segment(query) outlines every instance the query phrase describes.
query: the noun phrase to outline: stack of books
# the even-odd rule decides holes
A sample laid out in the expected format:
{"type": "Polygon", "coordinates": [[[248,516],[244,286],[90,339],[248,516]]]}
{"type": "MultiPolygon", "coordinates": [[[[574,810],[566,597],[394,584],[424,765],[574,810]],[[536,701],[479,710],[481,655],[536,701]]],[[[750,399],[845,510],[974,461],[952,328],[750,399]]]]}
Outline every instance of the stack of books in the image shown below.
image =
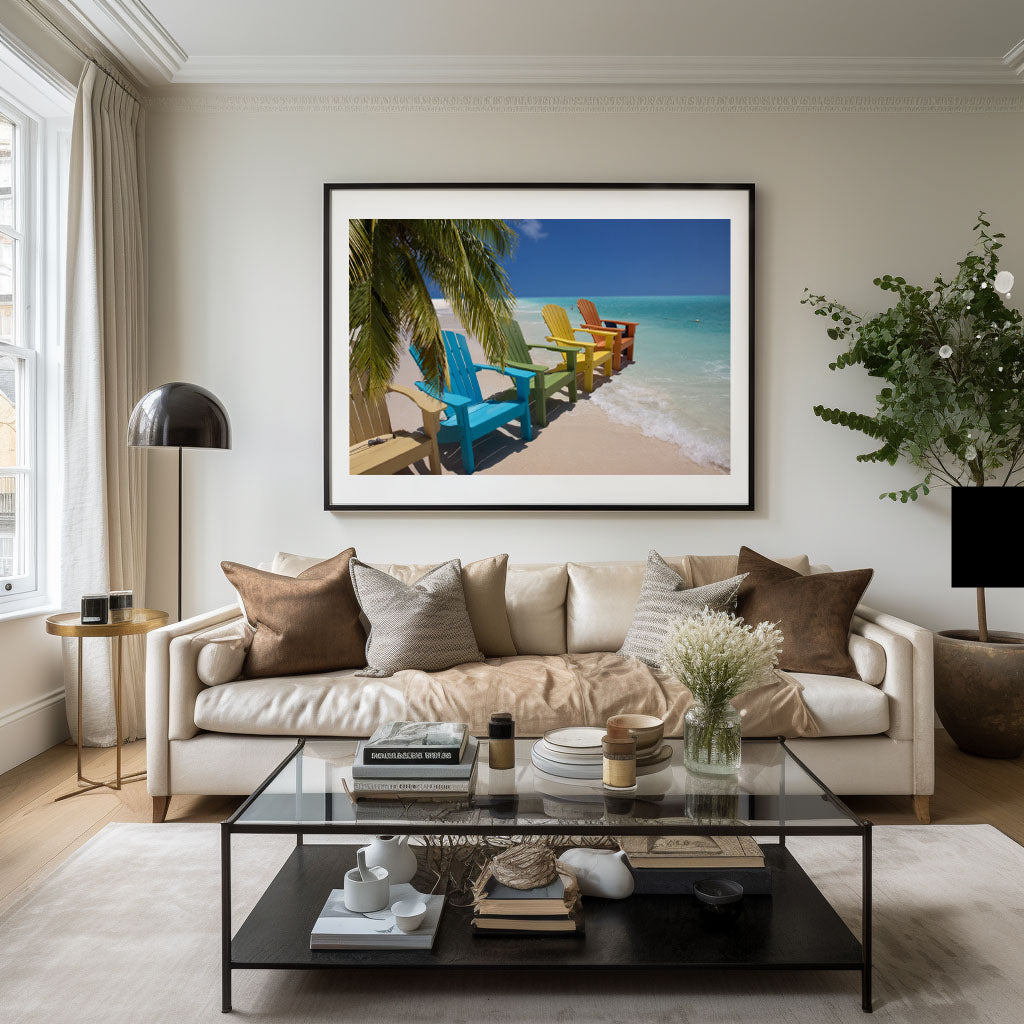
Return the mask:
{"type": "Polygon", "coordinates": [[[560,868],[555,880],[545,886],[524,890],[511,888],[498,882],[492,875],[489,867],[485,867],[474,888],[474,915],[472,923],[474,935],[567,935],[582,934],[584,930],[581,898],[575,875],[560,868]]]}
{"type": "Polygon", "coordinates": [[[352,796],[357,799],[375,799],[446,801],[469,799],[474,787],[477,767],[478,739],[469,736],[467,725],[459,723],[428,723],[390,722],[380,726],[369,739],[358,743],[352,769],[352,796]]]}
{"type": "Polygon", "coordinates": [[[620,848],[624,851],[635,881],[635,892],[639,894],[690,894],[694,882],[712,877],[728,879],[739,883],[746,894],[767,894],[772,891],[771,874],[760,845],[750,836],[698,836],[632,836],[619,838],[620,848]]]}

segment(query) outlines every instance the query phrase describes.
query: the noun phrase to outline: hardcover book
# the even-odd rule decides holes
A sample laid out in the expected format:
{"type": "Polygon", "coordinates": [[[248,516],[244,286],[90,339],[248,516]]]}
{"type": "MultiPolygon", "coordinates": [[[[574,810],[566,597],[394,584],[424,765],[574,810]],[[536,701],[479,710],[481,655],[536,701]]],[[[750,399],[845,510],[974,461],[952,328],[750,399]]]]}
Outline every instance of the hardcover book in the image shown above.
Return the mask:
{"type": "Polygon", "coordinates": [[[755,840],[748,836],[625,836],[619,838],[620,848],[626,852],[630,865],[636,868],[709,868],[720,867],[743,868],[762,868],[765,864],[763,852],[755,840]]]}
{"type": "Polygon", "coordinates": [[[357,746],[351,770],[353,780],[411,780],[415,779],[432,780],[468,780],[474,772],[479,748],[479,740],[475,737],[469,736],[461,761],[453,763],[428,763],[420,764],[404,762],[396,763],[365,763],[364,756],[365,741],[360,741],[357,746]]]}
{"type": "Polygon", "coordinates": [[[461,723],[423,722],[388,722],[378,728],[363,746],[363,764],[458,764],[462,761],[468,741],[468,727],[461,723]]]}
{"type": "Polygon", "coordinates": [[[344,906],[344,889],[336,889],[332,891],[311,932],[310,949],[432,949],[445,899],[444,895],[427,895],[419,893],[410,883],[391,885],[390,902],[417,899],[427,903],[427,911],[423,922],[415,931],[407,933],[399,929],[389,909],[370,914],[361,914],[350,911],[344,906]]]}

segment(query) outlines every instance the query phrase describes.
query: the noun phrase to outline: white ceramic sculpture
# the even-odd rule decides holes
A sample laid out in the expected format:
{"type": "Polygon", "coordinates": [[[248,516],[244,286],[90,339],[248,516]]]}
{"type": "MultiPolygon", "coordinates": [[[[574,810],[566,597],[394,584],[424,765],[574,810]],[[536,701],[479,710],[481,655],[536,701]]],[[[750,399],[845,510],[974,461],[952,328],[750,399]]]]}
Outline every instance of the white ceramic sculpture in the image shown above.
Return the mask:
{"type": "Polygon", "coordinates": [[[630,896],[634,889],[634,880],[626,862],[626,854],[622,851],[576,848],[559,855],[559,861],[571,867],[576,873],[580,891],[585,896],[594,896],[611,899],[623,899],[630,896]]]}
{"type": "Polygon", "coordinates": [[[382,867],[387,870],[390,884],[399,884],[411,882],[417,871],[418,864],[415,853],[409,846],[409,835],[379,835],[374,838],[370,845],[365,848],[366,863],[370,866],[382,867]]]}

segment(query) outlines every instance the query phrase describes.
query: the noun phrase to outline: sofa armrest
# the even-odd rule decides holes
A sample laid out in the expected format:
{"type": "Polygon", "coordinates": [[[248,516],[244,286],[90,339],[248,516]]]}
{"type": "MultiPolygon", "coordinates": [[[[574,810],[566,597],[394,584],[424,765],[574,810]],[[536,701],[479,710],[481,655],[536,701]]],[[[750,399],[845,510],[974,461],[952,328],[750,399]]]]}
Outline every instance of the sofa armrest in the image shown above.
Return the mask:
{"type": "Polygon", "coordinates": [[[147,635],[146,690],[147,776],[149,793],[154,796],[171,796],[169,772],[169,742],[171,738],[189,738],[180,734],[185,715],[192,723],[190,735],[195,735],[193,708],[200,685],[195,669],[198,647],[191,642],[196,636],[230,623],[242,617],[239,605],[233,604],[155,630],[147,635]]]}
{"type": "Polygon", "coordinates": [[[890,736],[897,740],[911,740],[914,745],[914,795],[931,795],[934,791],[934,728],[933,636],[930,630],[861,604],[853,620],[852,631],[877,642],[886,650],[886,673],[881,687],[890,699],[890,736]]]}

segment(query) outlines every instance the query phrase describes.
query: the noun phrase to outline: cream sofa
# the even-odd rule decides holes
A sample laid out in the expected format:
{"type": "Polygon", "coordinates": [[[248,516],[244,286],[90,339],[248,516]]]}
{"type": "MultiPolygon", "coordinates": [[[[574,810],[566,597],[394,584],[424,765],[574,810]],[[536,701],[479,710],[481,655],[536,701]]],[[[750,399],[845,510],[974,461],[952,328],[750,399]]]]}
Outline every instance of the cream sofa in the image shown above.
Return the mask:
{"type": "MultiPolygon", "coordinates": [[[[239,627],[240,607],[236,603],[149,633],[147,656],[147,738],[148,780],[155,822],[165,818],[170,797],[176,794],[249,794],[282,759],[301,735],[364,736],[372,725],[359,710],[361,688],[381,681],[362,679],[351,669],[321,675],[244,680],[206,688],[197,677],[197,656],[203,644],[239,627]]],[[[932,634],[928,630],[861,604],[853,621],[850,648],[860,679],[794,673],[802,685],[804,700],[819,725],[820,736],[789,741],[795,752],[837,794],[912,795],[919,820],[928,821],[928,799],[934,786],[932,634]]],[[[512,636],[520,655],[557,656],[616,650],[622,645],[640,589],[645,562],[568,563],[508,565],[506,602],[512,636]]],[[[690,555],[666,559],[692,580],[690,555]]],[[[383,566],[404,576],[409,567],[383,566]]],[[[828,571],[803,561],[808,572],[828,571]]]]}

